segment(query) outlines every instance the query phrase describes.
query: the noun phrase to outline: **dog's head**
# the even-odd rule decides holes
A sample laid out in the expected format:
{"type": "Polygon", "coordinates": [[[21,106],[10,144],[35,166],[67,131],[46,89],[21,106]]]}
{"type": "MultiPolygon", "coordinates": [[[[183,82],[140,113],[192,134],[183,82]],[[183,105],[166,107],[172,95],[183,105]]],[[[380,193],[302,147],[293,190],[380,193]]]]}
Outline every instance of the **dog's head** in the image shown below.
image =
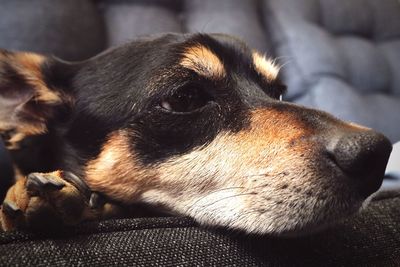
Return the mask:
{"type": "Polygon", "coordinates": [[[73,64],[29,54],[0,54],[1,72],[0,89],[0,128],[13,132],[8,145],[15,147],[25,136],[52,134],[60,159],[57,166],[81,175],[93,190],[101,192],[111,198],[126,203],[143,202],[162,206],[174,212],[191,216],[203,224],[226,226],[251,232],[275,234],[289,234],[309,231],[358,211],[367,197],[380,187],[391,147],[390,142],[382,135],[370,129],[341,121],[326,113],[279,100],[285,89],[278,78],[278,68],[273,62],[234,38],[223,35],[168,35],[143,39],[108,51],[90,60],[73,64]]]}

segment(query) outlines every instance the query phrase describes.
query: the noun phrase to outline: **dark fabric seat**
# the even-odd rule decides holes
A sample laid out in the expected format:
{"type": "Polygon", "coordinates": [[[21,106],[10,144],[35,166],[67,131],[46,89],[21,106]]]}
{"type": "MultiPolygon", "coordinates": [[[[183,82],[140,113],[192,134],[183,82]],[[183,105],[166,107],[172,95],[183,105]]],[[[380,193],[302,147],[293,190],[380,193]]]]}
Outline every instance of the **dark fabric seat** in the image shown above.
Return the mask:
{"type": "Polygon", "coordinates": [[[0,266],[7,266],[400,266],[400,194],[390,193],[372,202],[370,206],[358,215],[322,232],[310,236],[293,238],[274,238],[262,236],[251,236],[236,232],[198,227],[191,219],[174,217],[156,218],[124,219],[88,223],[61,233],[44,236],[21,232],[0,234],[0,266]]]}

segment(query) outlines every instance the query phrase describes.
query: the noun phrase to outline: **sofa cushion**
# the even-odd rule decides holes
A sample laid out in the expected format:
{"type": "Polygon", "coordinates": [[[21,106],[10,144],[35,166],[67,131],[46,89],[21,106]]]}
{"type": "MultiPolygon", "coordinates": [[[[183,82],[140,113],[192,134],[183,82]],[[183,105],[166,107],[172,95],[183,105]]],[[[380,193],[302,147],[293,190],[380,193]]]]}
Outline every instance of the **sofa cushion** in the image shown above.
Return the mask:
{"type": "Polygon", "coordinates": [[[285,66],[281,69],[283,77],[289,85],[289,92],[287,99],[309,106],[325,110],[343,119],[363,124],[383,132],[394,142],[400,139],[400,82],[400,3],[395,0],[376,1],[372,0],[341,1],[331,0],[265,0],[264,5],[264,15],[266,19],[266,25],[270,30],[277,56],[285,66]]]}
{"type": "Polygon", "coordinates": [[[263,52],[270,52],[270,48],[268,44],[265,31],[261,22],[261,15],[258,8],[257,1],[253,0],[248,1],[236,0],[186,0],[185,2],[184,23],[188,32],[214,32],[230,34],[240,37],[248,43],[251,47],[263,52]]]}
{"type": "Polygon", "coordinates": [[[103,12],[106,24],[108,39],[108,46],[113,46],[124,43],[140,36],[145,35],[167,32],[182,32],[183,30],[180,17],[180,13],[182,6],[181,1],[174,0],[169,2],[164,0],[143,1],[139,0],[135,1],[121,1],[110,0],[101,2],[100,6],[103,12]]]}
{"type": "Polygon", "coordinates": [[[138,0],[133,1],[125,0],[104,0],[99,3],[105,16],[108,35],[109,45],[117,45],[142,35],[166,32],[217,32],[236,35],[247,41],[251,46],[264,52],[270,49],[266,41],[266,36],[261,21],[261,17],[257,7],[257,1],[225,0],[214,1],[212,0],[175,0],[171,1],[159,0],[150,0],[152,1],[138,0]]]}
{"type": "Polygon", "coordinates": [[[80,60],[85,59],[97,54],[105,48],[105,38],[103,21],[96,7],[90,0],[79,0],[59,1],[47,0],[25,1],[18,1],[0,0],[0,47],[13,50],[32,51],[41,53],[52,54],[67,60],[80,60]]]}

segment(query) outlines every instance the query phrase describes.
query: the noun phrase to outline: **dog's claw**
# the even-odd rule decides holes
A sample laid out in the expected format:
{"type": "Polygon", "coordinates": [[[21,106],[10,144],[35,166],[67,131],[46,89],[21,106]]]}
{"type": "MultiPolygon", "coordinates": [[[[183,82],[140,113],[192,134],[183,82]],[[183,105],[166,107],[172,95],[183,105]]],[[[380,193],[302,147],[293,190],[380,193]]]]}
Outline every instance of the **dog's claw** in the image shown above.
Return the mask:
{"type": "Polygon", "coordinates": [[[61,190],[65,185],[65,183],[51,179],[46,178],[45,175],[38,173],[32,173],[28,175],[27,184],[26,183],[27,189],[28,191],[34,194],[40,192],[44,190],[61,190]]]}
{"type": "Polygon", "coordinates": [[[80,222],[91,219],[100,218],[104,215],[114,211],[108,206],[104,209],[105,197],[96,192],[91,192],[85,181],[72,173],[61,170],[47,173],[32,173],[24,177],[19,178],[9,190],[3,203],[0,207],[0,231],[10,231],[16,229],[22,229],[26,228],[40,231],[52,228],[56,229],[63,225],[75,225],[80,222]]]}
{"type": "Polygon", "coordinates": [[[76,175],[70,172],[66,172],[68,171],[64,172],[63,173],[63,178],[67,181],[74,185],[81,193],[89,199],[91,198],[91,191],[84,181],[76,175]]]}
{"type": "Polygon", "coordinates": [[[14,203],[5,201],[2,204],[2,208],[3,212],[12,218],[15,218],[23,214],[22,213],[22,212],[14,203]]]}

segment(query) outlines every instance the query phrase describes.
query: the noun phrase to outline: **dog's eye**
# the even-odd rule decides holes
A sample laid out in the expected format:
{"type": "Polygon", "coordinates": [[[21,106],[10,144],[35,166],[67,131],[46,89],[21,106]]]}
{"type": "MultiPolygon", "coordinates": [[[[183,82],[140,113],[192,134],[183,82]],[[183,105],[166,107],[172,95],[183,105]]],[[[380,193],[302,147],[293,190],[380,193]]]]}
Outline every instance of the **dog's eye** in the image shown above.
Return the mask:
{"type": "Polygon", "coordinates": [[[201,108],[206,105],[214,99],[201,88],[189,86],[189,87],[182,88],[170,96],[161,101],[160,106],[162,109],[173,112],[179,112],[183,113],[186,112],[190,112],[201,108]]]}

